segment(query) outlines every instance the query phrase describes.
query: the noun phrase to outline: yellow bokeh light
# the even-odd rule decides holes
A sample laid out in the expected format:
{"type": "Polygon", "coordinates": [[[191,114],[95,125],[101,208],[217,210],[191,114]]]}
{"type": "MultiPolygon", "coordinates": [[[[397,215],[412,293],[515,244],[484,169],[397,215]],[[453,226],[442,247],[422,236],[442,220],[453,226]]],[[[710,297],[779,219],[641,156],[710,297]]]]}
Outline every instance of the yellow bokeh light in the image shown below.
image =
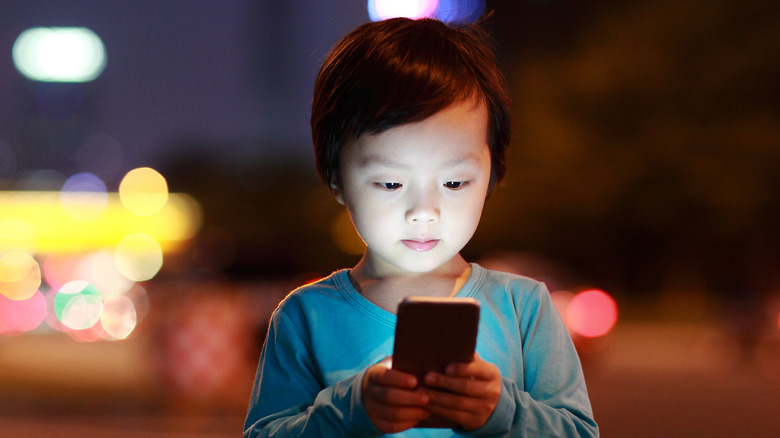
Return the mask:
{"type": "Polygon", "coordinates": [[[69,216],[78,221],[87,222],[97,219],[105,210],[107,203],[107,195],[103,193],[75,192],[68,192],[61,195],[62,208],[69,216]]]}
{"type": "MultiPolygon", "coordinates": [[[[195,200],[184,194],[170,194],[164,207],[153,215],[139,216],[128,211],[122,204],[117,193],[109,193],[102,215],[90,221],[77,220],[62,209],[60,192],[28,191],[14,192],[0,192],[0,252],[16,250],[35,254],[68,254],[98,251],[107,247],[113,247],[128,234],[143,233],[153,237],[167,251],[175,250],[194,236],[201,224],[201,207],[195,200]]],[[[103,205],[104,199],[96,198],[96,202],[103,205]]]]}
{"type": "Polygon", "coordinates": [[[39,265],[31,256],[23,252],[16,251],[5,254],[0,259],[0,293],[12,300],[26,300],[33,296],[40,286],[41,282],[41,274],[39,265]]]}
{"type": "Polygon", "coordinates": [[[3,217],[4,214],[2,193],[0,193],[0,252],[5,251],[21,251],[29,254],[33,254],[37,251],[38,245],[38,237],[35,227],[30,221],[13,217],[3,217]]]}
{"type": "Polygon", "coordinates": [[[167,202],[169,197],[167,182],[161,174],[153,169],[148,167],[134,169],[127,173],[120,183],[119,192],[121,202],[128,210],[137,215],[142,216],[147,216],[155,214],[161,210],[167,202]]]}
{"type": "Polygon", "coordinates": [[[114,256],[117,269],[127,278],[134,281],[145,281],[151,279],[158,273],[162,266],[163,262],[163,255],[162,250],[158,242],[150,236],[142,233],[136,233],[127,236],[116,246],[114,256]]]}

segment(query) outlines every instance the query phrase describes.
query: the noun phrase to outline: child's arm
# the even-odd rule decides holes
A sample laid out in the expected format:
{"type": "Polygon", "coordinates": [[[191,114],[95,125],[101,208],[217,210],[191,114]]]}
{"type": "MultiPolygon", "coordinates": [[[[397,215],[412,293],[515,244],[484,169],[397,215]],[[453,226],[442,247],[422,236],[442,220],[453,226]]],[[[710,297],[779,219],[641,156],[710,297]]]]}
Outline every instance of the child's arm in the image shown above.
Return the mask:
{"type": "Polygon", "coordinates": [[[272,318],[253,388],[243,434],[244,438],[253,437],[347,436],[377,436],[382,434],[373,425],[362,406],[361,394],[365,371],[344,378],[333,385],[325,387],[309,342],[308,329],[298,318],[292,318],[283,311],[277,309],[272,318]]]}

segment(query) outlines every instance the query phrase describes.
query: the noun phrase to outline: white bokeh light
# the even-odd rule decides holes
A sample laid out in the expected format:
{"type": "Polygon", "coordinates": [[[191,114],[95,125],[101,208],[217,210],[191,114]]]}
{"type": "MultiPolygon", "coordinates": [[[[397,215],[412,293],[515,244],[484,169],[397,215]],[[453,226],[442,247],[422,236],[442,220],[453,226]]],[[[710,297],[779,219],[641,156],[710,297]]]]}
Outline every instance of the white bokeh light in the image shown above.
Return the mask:
{"type": "Polygon", "coordinates": [[[99,36],[89,29],[81,27],[37,27],[23,31],[19,36],[13,46],[12,55],[14,64],[19,72],[30,80],[45,82],[88,82],[97,78],[104,71],[106,64],[106,52],[102,41],[99,36]]]}
{"type": "Polygon", "coordinates": [[[400,17],[414,18],[415,19],[433,16],[433,12],[435,11],[438,4],[438,0],[369,0],[367,5],[369,14],[372,21],[378,21],[391,18],[400,17]]]}

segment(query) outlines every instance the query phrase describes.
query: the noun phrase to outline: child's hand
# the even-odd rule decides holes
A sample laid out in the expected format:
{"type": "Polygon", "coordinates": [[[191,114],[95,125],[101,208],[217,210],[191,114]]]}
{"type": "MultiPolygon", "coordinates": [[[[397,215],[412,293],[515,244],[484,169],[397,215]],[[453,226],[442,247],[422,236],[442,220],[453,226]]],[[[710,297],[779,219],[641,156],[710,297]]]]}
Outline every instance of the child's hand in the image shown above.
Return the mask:
{"type": "Polygon", "coordinates": [[[448,366],[444,375],[437,373],[427,373],[425,383],[429,387],[444,389],[450,392],[444,392],[429,390],[430,402],[428,409],[431,413],[452,421],[458,424],[465,430],[474,430],[482,426],[492,414],[500,398],[502,387],[500,372],[496,366],[483,360],[475,353],[473,361],[469,363],[453,364],[448,366]]]}
{"type": "Polygon", "coordinates": [[[397,433],[416,426],[419,421],[427,418],[431,415],[425,408],[429,401],[429,397],[424,390],[416,389],[417,383],[415,376],[389,368],[389,361],[384,361],[370,367],[366,373],[362,384],[364,408],[375,427],[384,433],[397,433]]]}

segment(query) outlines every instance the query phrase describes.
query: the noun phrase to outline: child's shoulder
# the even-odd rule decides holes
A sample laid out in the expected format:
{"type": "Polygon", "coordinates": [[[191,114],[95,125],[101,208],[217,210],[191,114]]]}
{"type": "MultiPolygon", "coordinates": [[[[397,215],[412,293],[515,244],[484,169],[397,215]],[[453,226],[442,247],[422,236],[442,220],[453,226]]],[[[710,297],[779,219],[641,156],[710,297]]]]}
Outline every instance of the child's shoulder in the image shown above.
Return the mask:
{"type": "Polygon", "coordinates": [[[549,290],[543,282],[523,275],[490,269],[480,268],[482,280],[478,286],[477,293],[482,301],[492,308],[502,309],[506,312],[513,308],[516,317],[521,318],[527,317],[534,318],[538,317],[540,309],[552,309],[553,305],[549,290]]]}
{"type": "Polygon", "coordinates": [[[509,291],[519,292],[525,294],[537,294],[542,293],[549,294],[545,283],[540,281],[523,275],[492,269],[485,268],[478,265],[474,264],[475,270],[482,278],[482,285],[505,289],[509,291]]]}
{"type": "Polygon", "coordinates": [[[304,309],[309,307],[322,305],[322,302],[337,299],[343,295],[345,284],[349,282],[347,274],[347,270],[338,270],[325,277],[310,281],[292,290],[278,305],[277,310],[281,309],[288,312],[294,309],[304,309]]]}

